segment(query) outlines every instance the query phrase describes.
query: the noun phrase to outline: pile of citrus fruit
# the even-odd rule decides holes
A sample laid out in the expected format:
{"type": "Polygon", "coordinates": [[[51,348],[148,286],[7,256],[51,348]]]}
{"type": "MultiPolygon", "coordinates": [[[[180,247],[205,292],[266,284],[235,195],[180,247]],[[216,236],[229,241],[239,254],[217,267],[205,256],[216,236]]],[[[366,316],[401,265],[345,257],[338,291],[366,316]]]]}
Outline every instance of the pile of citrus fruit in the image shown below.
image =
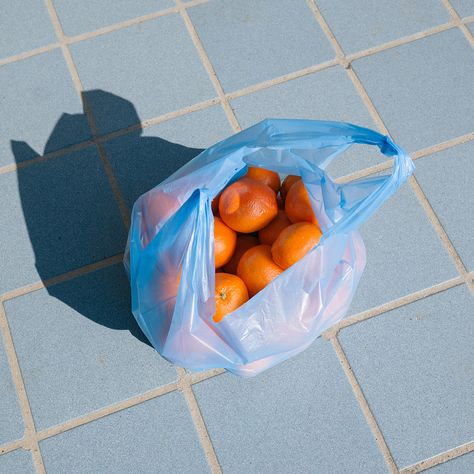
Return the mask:
{"type": "Polygon", "coordinates": [[[225,188],[212,202],[214,221],[215,287],[216,312],[213,318],[215,322],[220,322],[225,315],[235,310],[262,289],[286,269],[305,256],[319,241],[322,234],[310,204],[309,197],[303,182],[299,176],[288,175],[281,184],[279,174],[263,168],[249,167],[247,175],[225,188]]]}

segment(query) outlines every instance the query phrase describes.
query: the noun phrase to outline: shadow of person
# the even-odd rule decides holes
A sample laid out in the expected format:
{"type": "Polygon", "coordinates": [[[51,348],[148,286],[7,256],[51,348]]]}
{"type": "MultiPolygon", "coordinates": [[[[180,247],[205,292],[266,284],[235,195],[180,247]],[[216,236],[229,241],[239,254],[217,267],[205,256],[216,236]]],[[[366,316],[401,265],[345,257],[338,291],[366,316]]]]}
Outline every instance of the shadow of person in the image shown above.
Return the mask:
{"type": "MultiPolygon", "coordinates": [[[[41,281],[46,281],[59,275],[124,252],[127,234],[95,145],[44,160],[39,160],[26,166],[23,162],[41,155],[24,142],[11,140],[11,147],[17,164],[23,163],[17,169],[18,185],[24,217],[35,258],[35,266],[41,281]]],[[[153,136],[142,136],[142,128],[138,127],[131,132],[103,143],[128,209],[140,195],[155,186],[199,153],[200,149],[190,148],[153,136]]],[[[127,330],[142,342],[148,343],[130,311],[129,286],[120,263],[115,269],[107,268],[61,282],[47,285],[48,293],[95,323],[117,330],[127,330]]],[[[139,117],[133,104],[125,99],[101,90],[92,90],[83,93],[82,101],[92,110],[99,111],[97,123],[99,130],[110,130],[117,115],[124,117],[127,123],[140,123],[139,117]],[[109,116],[112,124],[106,123],[109,116]]],[[[68,146],[77,141],[74,131],[83,130],[85,114],[63,114],[56,124],[46,144],[43,155],[68,146]]]]}

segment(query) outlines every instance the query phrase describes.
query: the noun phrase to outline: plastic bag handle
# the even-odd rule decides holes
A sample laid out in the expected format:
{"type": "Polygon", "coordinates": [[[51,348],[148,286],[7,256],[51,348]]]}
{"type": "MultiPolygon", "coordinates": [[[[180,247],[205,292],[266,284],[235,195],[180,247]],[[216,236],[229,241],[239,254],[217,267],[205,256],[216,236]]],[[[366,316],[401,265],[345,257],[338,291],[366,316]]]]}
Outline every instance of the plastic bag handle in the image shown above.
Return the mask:
{"type": "MultiPolygon", "coordinates": [[[[349,136],[347,143],[354,143],[374,145],[378,146],[383,154],[394,158],[393,166],[391,174],[380,178],[382,182],[371,192],[360,200],[356,206],[351,208],[350,212],[336,223],[328,230],[327,235],[339,232],[349,232],[357,228],[385,202],[407,179],[413,172],[415,168],[413,162],[409,156],[404,150],[394,143],[390,137],[367,129],[361,129],[370,133],[367,134],[349,136]]],[[[339,196],[340,201],[345,202],[344,193],[353,186],[359,187],[365,183],[369,186],[378,180],[371,178],[363,179],[341,185],[335,185],[333,189],[339,196]]]]}

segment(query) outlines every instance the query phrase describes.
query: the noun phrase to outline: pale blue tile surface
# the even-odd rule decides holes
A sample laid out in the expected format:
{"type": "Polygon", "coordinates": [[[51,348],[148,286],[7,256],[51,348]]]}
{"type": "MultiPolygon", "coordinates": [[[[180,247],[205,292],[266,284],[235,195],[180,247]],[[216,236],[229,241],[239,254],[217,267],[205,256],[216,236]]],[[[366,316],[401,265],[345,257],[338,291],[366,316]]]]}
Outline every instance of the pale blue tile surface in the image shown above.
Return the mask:
{"type": "Polygon", "coordinates": [[[135,201],[140,195],[154,187],[195,156],[203,149],[225,138],[233,133],[221,106],[216,106],[209,109],[198,111],[188,115],[147,128],[142,131],[137,131],[106,142],[105,146],[123,195],[130,209],[135,201]]]}
{"type": "Polygon", "coordinates": [[[0,16],[0,59],[51,44],[57,42],[55,32],[46,8],[45,3],[41,0],[22,0],[20,1],[3,1],[1,5],[0,16]]]}
{"type": "Polygon", "coordinates": [[[30,452],[19,449],[0,456],[0,473],[11,474],[34,474],[37,472],[34,467],[32,458],[30,452]]]}
{"type": "MultiPolygon", "coordinates": [[[[12,164],[16,160],[11,148],[11,140],[24,140],[38,153],[50,152],[90,138],[90,132],[85,118],[82,114],[82,103],[76,92],[60,50],[59,49],[0,67],[0,115],[2,119],[0,142],[0,166],[12,164]],[[56,125],[61,120],[62,126],[53,137],[49,137],[56,125]]],[[[32,152],[23,156],[23,160],[35,156],[32,152]]]]}
{"type": "MultiPolygon", "coordinates": [[[[375,125],[346,72],[338,66],[312,74],[236,99],[231,102],[233,108],[241,126],[245,128],[265,118],[296,118],[326,120],[336,120],[348,122],[374,129],[375,125]]],[[[336,158],[328,168],[330,174],[337,177],[383,162],[383,156],[373,147],[357,145],[336,158]]]]}
{"type": "Polygon", "coordinates": [[[128,281],[121,264],[112,266],[26,295],[6,302],[5,307],[33,415],[37,429],[43,429],[142,393],[175,380],[177,372],[147,344],[131,313],[128,281]]]}
{"type": "MultiPolygon", "coordinates": [[[[24,426],[16,391],[9,366],[3,342],[0,337],[0,445],[22,438],[24,434],[24,426]]],[[[0,456],[0,473],[2,465],[0,456]]]]}
{"type": "Polygon", "coordinates": [[[189,412],[182,394],[175,392],[137,405],[40,442],[40,446],[43,456],[45,467],[48,474],[97,474],[162,473],[166,474],[173,473],[200,474],[210,472],[189,412]]]}
{"type": "Polygon", "coordinates": [[[474,0],[450,0],[451,5],[454,7],[457,12],[461,17],[465,17],[469,16],[474,15],[474,0]]]}
{"type": "Polygon", "coordinates": [[[309,8],[304,0],[280,0],[276,3],[272,0],[222,0],[207,3],[189,9],[189,13],[207,53],[226,92],[241,88],[334,58],[335,53],[309,8]]]}
{"type": "Polygon", "coordinates": [[[424,158],[416,161],[416,177],[418,181],[450,239],[461,258],[468,271],[474,271],[474,235],[473,231],[474,213],[474,141],[424,158]]]}
{"type": "MultiPolygon", "coordinates": [[[[192,43],[183,21],[178,14],[173,14],[72,45],[71,51],[85,89],[102,89],[132,101],[141,119],[144,120],[176,110],[213,97],[216,94],[192,43]]],[[[131,117],[123,115],[110,108],[110,104],[91,100],[91,106],[100,132],[104,133],[134,124],[131,117]]]]}
{"type": "Polygon", "coordinates": [[[229,374],[218,376],[193,386],[210,436],[223,471],[227,473],[247,473],[270,474],[294,472],[343,473],[365,472],[383,473],[388,471],[356,399],[345,376],[330,342],[320,338],[316,340],[310,348],[298,356],[252,379],[242,379],[229,374]]]}
{"type": "Polygon", "coordinates": [[[469,453],[461,456],[427,470],[426,473],[429,474],[472,474],[474,471],[474,451],[469,453]]]}
{"type": "Polygon", "coordinates": [[[474,335],[474,301],[466,286],[462,285],[416,302],[342,330],[340,334],[340,341],[365,396],[398,467],[402,468],[443,452],[472,440],[474,435],[474,406],[472,402],[474,391],[473,339],[474,335]]]}
{"type": "Polygon", "coordinates": [[[135,0],[131,2],[127,0],[83,0],[79,1],[73,0],[54,0],[54,4],[60,20],[64,33],[69,36],[76,35],[101,28],[116,23],[132,19],[162,10],[174,6],[173,0],[135,0]]]}
{"type": "Polygon", "coordinates": [[[449,13],[440,0],[400,0],[395,2],[375,0],[316,0],[321,12],[341,46],[346,53],[353,53],[359,51],[431,28],[451,20],[449,13]]]}
{"type": "MultiPolygon", "coordinates": [[[[122,252],[126,241],[126,231],[102,165],[94,147],[89,147],[83,150],[19,169],[15,172],[0,174],[0,196],[4,205],[0,206],[0,293],[51,277],[122,252]]],[[[16,142],[13,150],[19,161],[29,151],[28,144],[16,142]]]]}
{"type": "Polygon", "coordinates": [[[443,245],[410,187],[407,183],[361,227],[361,234],[366,247],[367,257],[367,264],[348,314],[355,314],[449,279],[458,276],[456,269],[443,245]]]}
{"type": "Polygon", "coordinates": [[[353,68],[358,75],[391,134],[400,145],[412,151],[436,144],[472,131],[474,119],[474,102],[472,98],[472,85],[474,81],[474,50],[459,29],[456,28],[391,49],[376,54],[353,62],[353,68]]]}

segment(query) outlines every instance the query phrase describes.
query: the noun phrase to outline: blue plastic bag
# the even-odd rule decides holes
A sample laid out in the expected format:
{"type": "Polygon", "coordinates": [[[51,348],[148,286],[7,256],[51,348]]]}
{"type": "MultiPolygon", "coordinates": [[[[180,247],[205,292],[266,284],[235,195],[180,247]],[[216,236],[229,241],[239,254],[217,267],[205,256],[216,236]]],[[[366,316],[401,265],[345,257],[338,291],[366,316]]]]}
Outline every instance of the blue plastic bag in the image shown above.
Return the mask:
{"type": "Polygon", "coordinates": [[[387,137],[368,129],[345,123],[307,120],[288,120],[268,119],[208,148],[163,182],[139,198],[133,207],[131,228],[124,261],[131,283],[133,313],[141,329],[158,352],[171,362],[187,368],[197,370],[221,367],[243,376],[252,376],[304,350],[318,335],[343,317],[349,307],[365,265],[365,248],[357,229],[394,193],[415,169],[408,155],[387,137]],[[301,260],[285,271],[246,303],[217,324],[211,320],[215,311],[214,294],[213,217],[210,202],[223,188],[246,173],[247,166],[260,166],[284,175],[293,174],[302,177],[323,234],[319,244],[301,260]],[[391,175],[373,177],[338,185],[323,171],[332,159],[356,143],[378,146],[383,154],[395,160],[391,175]]]}

